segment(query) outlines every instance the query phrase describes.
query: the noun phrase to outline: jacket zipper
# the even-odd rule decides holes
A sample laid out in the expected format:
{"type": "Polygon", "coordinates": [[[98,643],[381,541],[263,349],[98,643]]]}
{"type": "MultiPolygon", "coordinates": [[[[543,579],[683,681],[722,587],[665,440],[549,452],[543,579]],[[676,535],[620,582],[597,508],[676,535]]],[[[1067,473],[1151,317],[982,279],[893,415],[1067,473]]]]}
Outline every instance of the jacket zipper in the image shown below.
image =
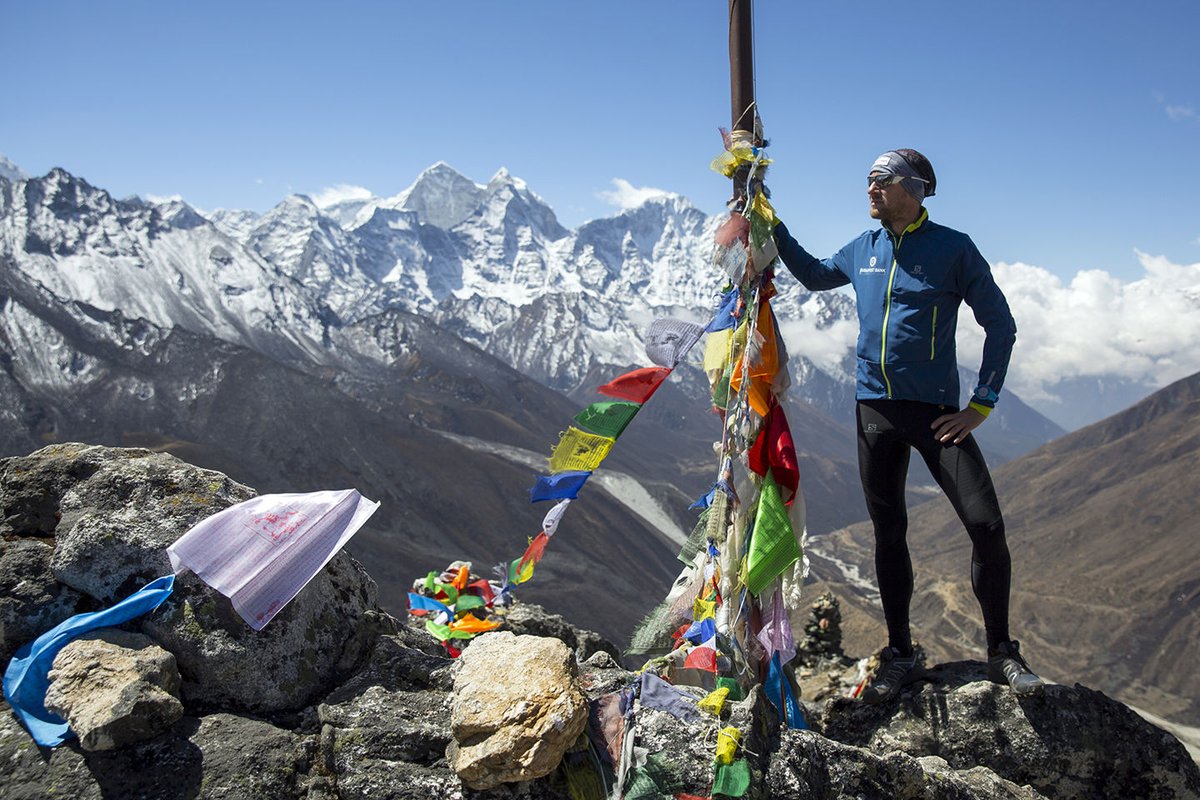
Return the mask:
{"type": "Polygon", "coordinates": [[[935,360],[935,346],[936,338],[937,316],[938,308],[935,303],[933,310],[933,318],[931,336],[931,352],[930,359],[931,361],[935,360]]]}
{"type": "Polygon", "coordinates": [[[907,230],[900,235],[895,243],[885,302],[885,310],[882,329],[880,365],[882,375],[884,379],[888,399],[892,399],[892,388],[885,367],[888,325],[890,313],[891,298],[895,273],[898,263],[897,256],[907,230]]]}

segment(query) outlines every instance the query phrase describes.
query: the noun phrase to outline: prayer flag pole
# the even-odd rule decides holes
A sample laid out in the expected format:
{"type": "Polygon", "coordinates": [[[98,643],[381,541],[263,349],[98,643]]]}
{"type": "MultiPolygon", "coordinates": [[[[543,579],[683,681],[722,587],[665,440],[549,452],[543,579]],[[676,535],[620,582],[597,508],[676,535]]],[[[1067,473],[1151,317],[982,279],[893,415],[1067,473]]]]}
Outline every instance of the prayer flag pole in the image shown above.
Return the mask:
{"type": "MultiPolygon", "coordinates": [[[[755,136],[758,116],[755,101],[753,46],[752,0],[729,0],[729,46],[731,101],[731,142],[743,141],[756,146],[761,145],[761,132],[755,136]]],[[[746,199],[746,183],[750,165],[742,164],[734,175],[734,199],[740,208],[746,199]]]]}

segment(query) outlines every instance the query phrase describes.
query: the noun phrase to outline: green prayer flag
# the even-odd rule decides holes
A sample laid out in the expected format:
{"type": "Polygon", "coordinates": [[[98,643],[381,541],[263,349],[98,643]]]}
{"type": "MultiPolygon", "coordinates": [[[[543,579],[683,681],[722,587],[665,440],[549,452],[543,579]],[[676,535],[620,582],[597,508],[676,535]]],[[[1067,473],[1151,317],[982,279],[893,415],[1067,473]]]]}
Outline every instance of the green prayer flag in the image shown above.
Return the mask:
{"type": "Polygon", "coordinates": [[[727,677],[718,677],[716,680],[716,688],[727,688],[729,691],[728,699],[731,701],[741,701],[745,696],[741,686],[735,678],[727,677]]]}
{"type": "Polygon", "coordinates": [[[788,516],[788,510],[781,498],[772,470],[768,470],[760,490],[757,510],[749,550],[746,557],[746,586],[753,595],[758,596],[780,575],[802,556],[788,516]]]}
{"type": "Polygon", "coordinates": [[[460,612],[482,607],[486,606],[486,601],[482,597],[475,595],[461,595],[458,599],[455,605],[455,611],[460,612]]]}
{"type": "Polygon", "coordinates": [[[640,409],[640,404],[626,401],[612,401],[610,402],[597,402],[590,405],[574,417],[575,422],[592,433],[615,439],[621,434],[640,409]]]}
{"type": "Polygon", "coordinates": [[[720,795],[737,798],[743,796],[749,788],[750,782],[750,772],[748,762],[744,759],[738,759],[729,765],[717,764],[712,789],[713,796],[720,795]]]}

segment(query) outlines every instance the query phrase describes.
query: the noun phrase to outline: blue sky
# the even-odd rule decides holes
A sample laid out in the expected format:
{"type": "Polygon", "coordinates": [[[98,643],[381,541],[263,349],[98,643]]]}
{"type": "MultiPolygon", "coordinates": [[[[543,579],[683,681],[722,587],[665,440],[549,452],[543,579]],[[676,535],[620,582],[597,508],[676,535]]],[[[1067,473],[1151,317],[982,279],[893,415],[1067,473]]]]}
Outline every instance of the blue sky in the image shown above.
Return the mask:
{"type": "MultiPolygon", "coordinates": [[[[336,184],[365,186],[377,194],[395,194],[435,160],[446,161],[481,183],[503,165],[551,203],[566,226],[613,213],[614,180],[680,193],[711,213],[721,209],[728,182],[708,169],[730,117],[725,0],[568,2],[342,3],[0,2],[6,67],[0,74],[0,152],[32,175],[59,165],[116,194],[181,195],[196,206],[266,210],[291,191],[313,194],[336,184]]],[[[798,237],[816,253],[829,253],[867,226],[864,173],[876,154],[894,147],[915,147],[929,155],[939,175],[939,193],[927,203],[934,218],[971,234],[989,260],[1037,265],[1066,280],[1082,269],[1104,269],[1123,282],[1143,275],[1136,249],[1180,265],[1200,263],[1200,220],[1193,194],[1200,171],[1200,61],[1194,53],[1200,6],[1194,2],[919,3],[902,12],[896,3],[758,0],[755,8],[757,95],[775,163],[770,178],[776,206],[798,237]]]]}

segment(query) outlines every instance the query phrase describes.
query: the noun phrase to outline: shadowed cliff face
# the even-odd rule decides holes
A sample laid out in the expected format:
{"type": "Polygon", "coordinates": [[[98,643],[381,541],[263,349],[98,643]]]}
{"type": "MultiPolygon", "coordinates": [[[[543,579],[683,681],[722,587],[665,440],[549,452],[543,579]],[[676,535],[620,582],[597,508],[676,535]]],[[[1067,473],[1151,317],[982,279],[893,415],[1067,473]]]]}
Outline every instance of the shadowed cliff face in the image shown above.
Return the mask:
{"type": "MultiPolygon", "coordinates": [[[[227,600],[187,573],[178,577],[176,593],[150,615],[131,624],[175,656],[182,678],[183,718],[163,734],[116,749],[89,753],[74,742],[39,751],[5,705],[0,704],[0,787],[6,797],[111,797],[440,798],[512,798],[516,783],[478,792],[465,788],[446,760],[452,741],[451,710],[466,678],[430,636],[379,611],[373,580],[358,563],[344,554],[337,556],[263,631],[254,632],[234,614],[227,600]]],[[[1200,795],[1200,773],[1179,742],[1106,696],[1082,687],[1050,686],[1041,697],[1018,699],[1011,691],[983,680],[983,664],[963,662],[941,665],[889,704],[868,707],[839,697],[806,707],[811,731],[780,730],[772,707],[757,690],[722,713],[721,724],[738,728],[751,779],[747,798],[887,796],[904,799],[1188,797],[1200,795]]],[[[8,654],[69,614],[103,607],[168,568],[162,550],[200,519],[254,494],[251,489],[162,453],[62,444],[0,463],[0,644],[8,654]]],[[[657,756],[647,775],[665,793],[711,794],[714,719],[689,723],[640,702],[633,707],[636,742],[657,756]]],[[[557,637],[582,664],[570,684],[596,703],[631,684],[637,677],[617,666],[612,645],[533,605],[517,605],[503,626],[516,648],[526,635],[557,637]]],[[[568,754],[550,775],[518,785],[521,797],[570,798],[566,774],[591,761],[568,754]]],[[[518,697],[526,677],[499,663],[472,672],[518,697]]],[[[819,661],[813,682],[845,691],[846,661],[819,661]]],[[[697,699],[705,691],[684,686],[697,699]]]]}

